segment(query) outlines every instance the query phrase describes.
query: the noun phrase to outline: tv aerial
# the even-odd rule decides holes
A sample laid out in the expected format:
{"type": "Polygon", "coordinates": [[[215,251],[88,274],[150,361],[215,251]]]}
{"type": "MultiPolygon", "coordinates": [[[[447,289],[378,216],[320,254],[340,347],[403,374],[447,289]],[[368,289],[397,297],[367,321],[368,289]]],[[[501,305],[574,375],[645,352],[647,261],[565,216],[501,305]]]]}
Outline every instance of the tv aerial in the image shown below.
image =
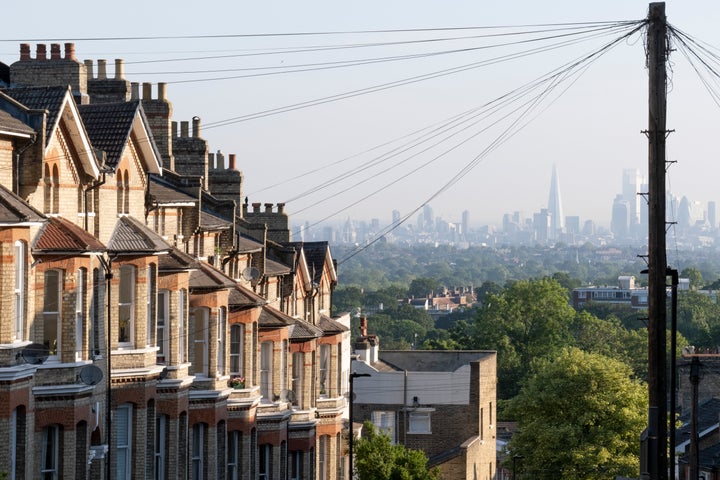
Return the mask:
{"type": "Polygon", "coordinates": [[[16,358],[22,358],[25,363],[35,365],[43,364],[49,356],[49,351],[48,347],[42,344],[33,343],[26,346],[21,352],[17,354],[16,358]]]}

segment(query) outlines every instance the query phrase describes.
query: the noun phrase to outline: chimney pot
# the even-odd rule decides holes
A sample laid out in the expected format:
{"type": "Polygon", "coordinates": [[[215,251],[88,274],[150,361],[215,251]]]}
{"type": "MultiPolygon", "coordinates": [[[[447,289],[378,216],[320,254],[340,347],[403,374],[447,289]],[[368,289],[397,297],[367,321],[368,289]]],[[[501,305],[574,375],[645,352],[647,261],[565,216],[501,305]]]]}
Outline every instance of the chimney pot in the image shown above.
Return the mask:
{"type": "Polygon", "coordinates": [[[259,213],[260,211],[261,203],[254,203],[256,202],[252,203],[253,211],[253,213],[259,213]]]}
{"type": "Polygon", "coordinates": [[[199,138],[200,136],[200,128],[201,122],[199,117],[198,116],[194,116],[192,120],[193,130],[193,138],[199,138]]]}
{"type": "Polygon", "coordinates": [[[234,154],[229,154],[229,164],[228,169],[232,170],[236,170],[236,155],[234,154]]]}
{"type": "Polygon", "coordinates": [[[74,61],[76,60],[75,51],[75,47],[74,43],[69,42],[64,44],[65,52],[65,59],[74,61]]]}
{"type": "Polygon", "coordinates": [[[159,82],[158,85],[158,100],[165,101],[166,101],[167,97],[166,92],[167,87],[167,83],[165,82],[159,82]]]}
{"type": "Polygon", "coordinates": [[[26,43],[22,43],[24,44],[20,44],[20,61],[26,61],[31,60],[30,53],[30,45],[26,43]]]}
{"type": "Polygon", "coordinates": [[[171,134],[172,138],[176,138],[178,134],[178,125],[177,121],[172,121],[171,124],[171,134]]]}
{"type": "Polygon", "coordinates": [[[142,85],[143,89],[142,100],[147,101],[153,100],[152,99],[152,84],[148,82],[144,82],[142,85]]]}
{"type": "Polygon", "coordinates": [[[272,211],[273,203],[265,203],[265,213],[272,213],[272,211]]]}
{"type": "Polygon", "coordinates": [[[180,131],[181,129],[180,135],[183,139],[188,137],[189,127],[189,122],[187,121],[181,121],[180,124],[180,131]]]}
{"type": "Polygon", "coordinates": [[[284,213],[284,211],[285,203],[277,203],[277,212],[280,214],[284,213]]]}
{"type": "Polygon", "coordinates": [[[123,59],[115,59],[115,79],[118,80],[122,80],[124,77],[124,63],[123,59]]]}
{"type": "Polygon", "coordinates": [[[93,79],[94,77],[94,65],[92,60],[88,59],[87,58],[84,62],[85,68],[86,66],[87,78],[89,79],[93,79]]]}
{"type": "Polygon", "coordinates": [[[45,44],[37,44],[36,51],[36,60],[46,60],[46,53],[47,53],[45,44]]]}
{"type": "Polygon", "coordinates": [[[61,59],[61,55],[60,44],[55,43],[51,43],[51,60],[59,60],[61,59]]]}
{"type": "Polygon", "coordinates": [[[107,63],[105,59],[98,59],[98,74],[97,78],[101,80],[105,80],[107,77],[107,63]]]}
{"type": "Polygon", "coordinates": [[[138,82],[131,82],[131,100],[135,100],[136,101],[140,99],[139,84],[138,82]]]}

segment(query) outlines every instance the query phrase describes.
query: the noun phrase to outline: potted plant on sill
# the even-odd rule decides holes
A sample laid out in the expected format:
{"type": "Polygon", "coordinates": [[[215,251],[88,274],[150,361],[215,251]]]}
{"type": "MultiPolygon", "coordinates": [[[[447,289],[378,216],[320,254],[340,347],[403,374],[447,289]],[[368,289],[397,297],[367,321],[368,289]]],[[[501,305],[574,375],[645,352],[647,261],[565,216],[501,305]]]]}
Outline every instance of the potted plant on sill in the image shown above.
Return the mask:
{"type": "Polygon", "coordinates": [[[244,389],[245,387],[245,378],[243,377],[235,377],[230,380],[230,386],[234,389],[244,389]]]}

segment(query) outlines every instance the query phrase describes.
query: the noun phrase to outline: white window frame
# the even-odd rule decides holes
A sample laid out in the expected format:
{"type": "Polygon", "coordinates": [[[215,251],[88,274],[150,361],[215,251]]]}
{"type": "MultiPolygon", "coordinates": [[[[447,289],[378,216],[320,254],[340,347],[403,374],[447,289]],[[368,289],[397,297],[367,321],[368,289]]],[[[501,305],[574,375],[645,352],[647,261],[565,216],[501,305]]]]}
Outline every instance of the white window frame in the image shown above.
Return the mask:
{"type": "Polygon", "coordinates": [[[178,328],[179,332],[178,338],[179,342],[178,351],[178,363],[184,363],[187,361],[188,339],[187,330],[188,332],[186,305],[186,290],[182,289],[178,291],[178,320],[179,324],[178,328]]]}
{"type": "Polygon", "coordinates": [[[419,409],[414,411],[409,412],[408,419],[408,434],[432,434],[431,419],[431,412],[434,410],[426,409],[419,409]]]}
{"type": "Polygon", "coordinates": [[[15,280],[14,291],[15,308],[14,315],[14,324],[13,341],[21,341],[25,340],[25,300],[26,254],[25,242],[17,240],[14,245],[15,280]]]}
{"type": "Polygon", "coordinates": [[[151,347],[156,346],[156,317],[155,313],[156,309],[156,272],[157,270],[154,264],[149,264],[146,269],[146,287],[147,298],[146,321],[146,346],[151,347]]]}
{"type": "Polygon", "coordinates": [[[260,377],[261,396],[262,394],[264,401],[272,402],[273,386],[272,378],[273,364],[273,355],[274,345],[272,341],[262,341],[261,346],[260,377]]]}
{"type": "Polygon", "coordinates": [[[225,343],[227,319],[226,311],[224,307],[219,307],[217,313],[217,375],[221,376],[225,374],[225,343]]]}
{"type": "Polygon", "coordinates": [[[193,310],[193,324],[194,328],[193,337],[194,346],[193,365],[193,370],[195,374],[204,377],[209,377],[209,356],[208,333],[210,309],[206,307],[198,307],[193,310]]]}
{"type": "Polygon", "coordinates": [[[43,318],[43,340],[48,348],[48,361],[57,361],[61,358],[62,346],[62,324],[61,326],[62,309],[63,271],[58,269],[52,269],[46,271],[44,275],[44,295],[43,318]],[[57,290],[54,292],[49,291],[52,284],[49,280],[50,275],[57,275],[57,290]],[[54,322],[55,337],[51,338],[47,335],[48,327],[53,327],[54,322]],[[54,304],[47,302],[52,299],[52,295],[55,295],[54,304]]]}
{"type": "Polygon", "coordinates": [[[371,420],[377,431],[381,433],[389,436],[392,444],[396,443],[396,411],[372,411],[371,420]]]}
{"type": "Polygon", "coordinates": [[[158,348],[156,356],[158,364],[167,364],[169,359],[169,318],[169,291],[160,289],[157,293],[158,297],[157,306],[157,346],[158,348]]]}
{"type": "Polygon", "coordinates": [[[303,467],[303,451],[290,451],[290,463],[289,480],[301,480],[303,477],[302,467],[303,467]]]}
{"type": "Polygon", "coordinates": [[[116,427],[116,476],[117,480],[131,480],[132,471],[133,429],[132,431],[133,409],[131,404],[123,404],[118,407],[116,411],[116,417],[113,423],[116,427]]]}
{"type": "Polygon", "coordinates": [[[198,423],[192,426],[191,467],[191,480],[203,480],[204,476],[204,447],[205,427],[205,423],[198,423]]]}
{"type": "Polygon", "coordinates": [[[230,328],[230,351],[229,355],[230,361],[230,375],[235,376],[244,376],[244,352],[245,330],[245,325],[238,323],[236,324],[232,324],[230,328]]]}
{"type": "Polygon", "coordinates": [[[48,425],[42,429],[42,450],[40,462],[40,477],[44,480],[57,480],[59,477],[59,462],[60,458],[59,453],[60,429],[60,425],[48,425]]]}
{"type": "Polygon", "coordinates": [[[135,305],[136,297],[135,293],[136,283],[136,268],[132,265],[122,265],[119,270],[118,301],[118,346],[121,348],[132,348],[134,344],[135,330],[135,305]],[[121,336],[120,322],[126,322],[126,337],[121,336]],[[123,310],[127,310],[128,318],[123,318],[123,310]],[[123,288],[125,286],[127,291],[123,288]]]}
{"type": "Polygon", "coordinates": [[[77,270],[76,283],[76,294],[75,317],[75,360],[78,361],[83,360],[84,321],[85,315],[85,297],[87,289],[87,271],[84,267],[77,270]]]}
{"type": "Polygon", "coordinates": [[[270,480],[271,476],[272,452],[272,445],[268,444],[264,444],[259,446],[258,461],[258,480],[270,480]]]}
{"type": "Polygon", "coordinates": [[[227,451],[227,480],[240,480],[241,464],[241,445],[242,439],[241,432],[237,431],[228,432],[227,451]]]}
{"type": "Polygon", "coordinates": [[[292,404],[302,408],[302,402],[304,363],[304,352],[294,352],[292,355],[292,390],[295,396],[295,400],[292,404]]]}
{"type": "Polygon", "coordinates": [[[319,350],[319,388],[320,396],[323,397],[327,396],[329,392],[328,384],[330,368],[331,345],[327,344],[321,344],[319,350]]]}
{"type": "Polygon", "coordinates": [[[154,475],[156,480],[161,480],[165,478],[165,462],[166,442],[165,440],[167,428],[167,415],[158,415],[156,418],[154,450],[154,475]]]}

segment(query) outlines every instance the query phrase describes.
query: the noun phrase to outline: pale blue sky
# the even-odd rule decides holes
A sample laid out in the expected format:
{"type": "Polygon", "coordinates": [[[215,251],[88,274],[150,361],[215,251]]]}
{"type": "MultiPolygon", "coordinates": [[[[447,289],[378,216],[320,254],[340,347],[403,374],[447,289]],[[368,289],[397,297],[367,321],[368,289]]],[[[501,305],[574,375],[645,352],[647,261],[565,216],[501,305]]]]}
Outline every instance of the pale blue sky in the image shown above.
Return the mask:
{"type": "MultiPolygon", "coordinates": [[[[96,37],[185,36],[437,28],[635,20],[646,17],[648,2],[634,0],[586,1],[394,1],[140,2],[128,0],[124,10],[111,11],[103,4],[87,1],[34,3],[28,13],[26,3],[14,2],[3,7],[3,18],[29,20],[6,22],[0,35],[0,61],[9,64],[19,59],[19,43],[62,41],[75,41],[78,59],[107,59],[111,75],[114,58],[125,59],[126,78],[132,81],[166,81],[177,121],[201,117],[211,150],[237,154],[251,202],[289,201],[287,210],[299,218],[320,219],[357,202],[334,219],[376,217],[387,221],[394,207],[405,214],[418,206],[491,143],[492,136],[466,144],[377,195],[364,198],[383,184],[353,177],[354,190],[339,181],[337,192],[327,188],[293,201],[294,196],[333,177],[320,173],[302,174],[388,142],[489,101],[606,42],[609,38],[558,51],[274,116],[213,128],[213,122],[367,87],[489,58],[490,54],[478,51],[432,58],[281,75],[185,83],[179,80],[248,74],[240,68],[294,65],[403,55],[432,50],[471,47],[477,43],[468,39],[441,45],[345,49],[334,52],[233,57],[211,60],[205,57],[325,45],[356,44],[479,34],[479,31],[382,34],[125,41],[90,41],[96,37]],[[192,61],[157,63],[157,59],[205,58],[192,61]],[[296,181],[267,190],[263,188],[294,177],[296,181]],[[181,74],[176,72],[206,70],[206,74],[181,74]]],[[[483,159],[454,186],[430,202],[436,214],[457,222],[463,209],[470,210],[472,220],[499,224],[503,213],[519,210],[529,215],[546,205],[553,163],[558,166],[565,213],[608,225],[613,197],[620,192],[623,168],[647,169],[646,139],[640,132],[647,127],[647,85],[642,38],[637,35],[596,61],[560,98],[544,107],[537,119],[483,159]]],[[[673,54],[667,127],[677,131],[669,137],[668,157],[679,162],[668,171],[673,192],[703,202],[720,199],[717,189],[720,148],[715,139],[720,112],[681,53],[673,54]]],[[[720,48],[720,1],[667,1],[668,22],[695,37],[720,48]]],[[[428,160],[414,159],[389,172],[376,171],[373,176],[387,184],[428,160]]],[[[336,176],[357,166],[368,155],[343,162],[330,170],[336,176]]]]}

